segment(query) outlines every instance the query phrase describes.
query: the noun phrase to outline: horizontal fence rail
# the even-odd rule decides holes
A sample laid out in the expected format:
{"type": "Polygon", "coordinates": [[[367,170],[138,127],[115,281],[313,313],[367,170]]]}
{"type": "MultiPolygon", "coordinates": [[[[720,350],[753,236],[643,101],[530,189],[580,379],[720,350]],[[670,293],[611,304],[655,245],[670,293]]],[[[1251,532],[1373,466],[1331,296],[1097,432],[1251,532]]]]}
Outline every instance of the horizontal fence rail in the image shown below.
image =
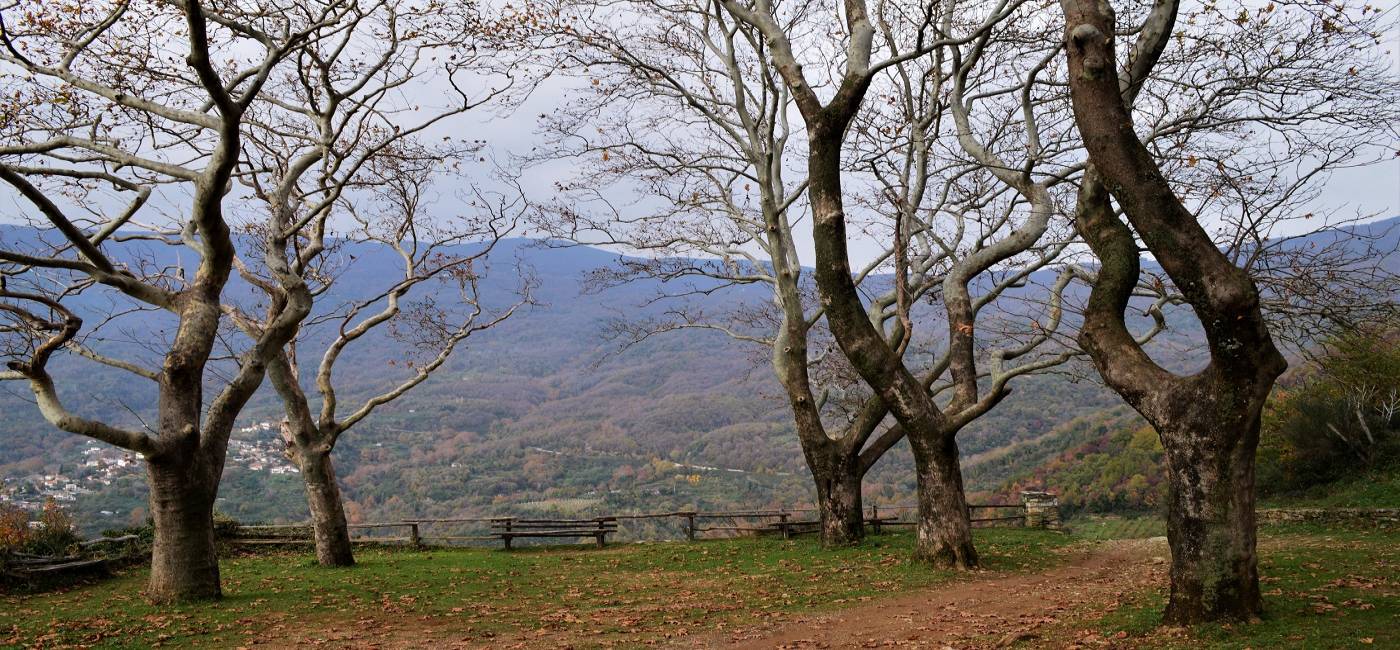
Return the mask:
{"type": "MultiPolygon", "coordinates": [[[[411,517],[399,521],[348,524],[351,531],[365,531],[350,540],[355,543],[421,546],[457,546],[487,542],[501,542],[509,549],[513,539],[533,537],[560,539],[571,537],[592,538],[602,547],[606,535],[622,532],[621,522],[657,522],[679,532],[674,535],[658,535],[654,529],[629,531],[629,541],[698,540],[702,533],[717,533],[706,537],[731,537],[743,534],[775,534],[787,539],[795,535],[818,532],[821,524],[815,507],[722,511],[675,511],[617,514],[579,518],[510,516],[436,517],[411,517]]],[[[313,542],[311,523],[240,525],[232,539],[241,544],[307,544],[313,542]]],[[[1025,506],[1015,504],[968,504],[969,517],[974,524],[1001,525],[1024,525],[1026,520],[1025,506]],[[978,510],[989,511],[986,516],[979,516],[978,510]],[[1007,510],[1020,511],[1014,514],[1002,515],[1007,510]]],[[[918,507],[911,504],[888,504],[869,507],[863,521],[873,534],[880,534],[885,527],[914,526],[917,522],[909,518],[918,507]]]]}

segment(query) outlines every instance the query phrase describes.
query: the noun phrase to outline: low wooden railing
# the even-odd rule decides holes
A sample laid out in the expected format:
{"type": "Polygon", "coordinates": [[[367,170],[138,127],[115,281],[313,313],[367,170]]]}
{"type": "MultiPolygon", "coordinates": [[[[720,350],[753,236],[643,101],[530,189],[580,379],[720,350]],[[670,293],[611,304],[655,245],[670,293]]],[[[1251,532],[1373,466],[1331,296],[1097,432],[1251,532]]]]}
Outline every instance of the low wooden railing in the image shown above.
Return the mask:
{"type": "MultiPolygon", "coordinates": [[[[588,520],[617,522],[649,520],[677,520],[687,541],[697,541],[702,533],[775,534],[788,538],[794,535],[816,531],[819,522],[810,516],[818,509],[806,507],[751,510],[717,511],[694,510],[606,515],[588,520]]],[[[508,521],[548,521],[508,516],[483,517],[409,518],[396,522],[349,524],[351,531],[402,529],[406,534],[397,536],[363,535],[352,537],[355,543],[404,544],[413,546],[450,545],[498,541],[500,536],[492,532],[508,521]],[[442,534],[428,534],[430,528],[449,526],[463,527],[480,524],[481,534],[457,534],[447,531],[442,534]]],[[[295,524],[253,525],[240,526],[233,541],[251,544],[303,544],[312,542],[310,523],[295,524]]],[[[972,524],[1005,525],[1025,521],[1024,506],[1012,504],[968,504],[972,524]],[[976,516],[979,510],[1003,511],[1018,510],[1014,515],[976,516]]],[[[917,522],[902,517],[900,513],[910,513],[916,510],[915,505],[871,505],[865,520],[873,534],[880,534],[885,527],[912,526],[917,522]]]]}
{"type": "MultiPolygon", "coordinates": [[[[312,527],[310,523],[293,524],[240,525],[232,541],[243,544],[286,544],[309,543],[313,542],[311,535],[312,527]]],[[[366,523],[348,524],[350,531],[363,530],[403,528],[407,534],[403,536],[368,536],[352,537],[350,541],[358,543],[402,543],[417,546],[423,545],[417,522],[411,521],[398,522],[366,523]]]]}

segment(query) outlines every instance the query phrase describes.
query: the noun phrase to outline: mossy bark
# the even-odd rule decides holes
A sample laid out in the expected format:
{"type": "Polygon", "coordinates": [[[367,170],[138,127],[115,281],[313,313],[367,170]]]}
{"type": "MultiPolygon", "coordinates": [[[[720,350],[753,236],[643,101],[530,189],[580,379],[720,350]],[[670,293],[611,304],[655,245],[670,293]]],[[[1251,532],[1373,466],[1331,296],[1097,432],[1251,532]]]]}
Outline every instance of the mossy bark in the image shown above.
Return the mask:
{"type": "Polygon", "coordinates": [[[1213,413],[1214,399],[1194,404],[1197,418],[1184,418],[1161,427],[1169,480],[1167,509],[1169,544],[1172,550],[1171,593],[1163,620],[1169,624],[1187,624],[1218,620],[1251,620],[1258,617],[1262,609],[1257,567],[1254,474],[1260,404],[1235,404],[1232,413],[1213,413]],[[1245,422],[1232,416],[1243,413],[1245,422]]]}

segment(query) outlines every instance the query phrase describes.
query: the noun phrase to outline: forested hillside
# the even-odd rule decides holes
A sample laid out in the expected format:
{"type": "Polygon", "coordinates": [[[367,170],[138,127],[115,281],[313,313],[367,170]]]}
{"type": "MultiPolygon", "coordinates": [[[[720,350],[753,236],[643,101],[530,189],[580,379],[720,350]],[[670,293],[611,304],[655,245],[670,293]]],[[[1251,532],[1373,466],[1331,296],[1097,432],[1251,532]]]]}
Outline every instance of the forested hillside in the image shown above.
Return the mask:
{"type": "MultiPolygon", "coordinates": [[[[615,264],[615,254],[592,248],[552,248],[526,240],[508,240],[492,256],[484,287],[487,300],[498,308],[514,300],[523,278],[534,278],[536,304],[503,325],[471,338],[442,372],[340,440],[335,452],[351,517],[367,520],[419,515],[465,515],[509,508],[563,511],[664,509],[675,506],[726,507],[804,503],[812,493],[786,407],[762,351],[710,331],[687,330],[656,336],[626,349],[607,335],[616,319],[638,319],[665,306],[648,303],[659,287],[645,281],[596,291],[586,285],[587,272],[615,264]]],[[[1153,461],[1141,421],[1092,378],[1092,370],[1071,365],[1058,373],[1018,381],[1007,401],[960,435],[969,488],[988,498],[1008,498],[1012,488],[1037,483],[1058,486],[1066,471],[1094,476],[1110,496],[1152,489],[1155,474],[1122,466],[1120,449],[1141,450],[1131,460],[1153,461]]],[[[144,520],[144,478],[137,464],[124,464],[115,449],[54,430],[42,421],[22,385],[0,383],[0,478],[8,498],[31,501],[55,495],[76,508],[78,520],[92,530],[144,520]]],[[[307,513],[300,480],[281,456],[278,406],[266,389],[245,412],[227,464],[219,509],[241,520],[298,521],[307,513]]],[[[93,373],[65,396],[78,410],[139,426],[149,412],[154,392],[115,374],[93,373]]],[[[350,396],[389,386],[412,359],[392,356],[399,346],[370,346],[341,365],[338,378],[350,396]]],[[[876,502],[905,501],[914,489],[908,450],[902,443],[869,475],[866,494],[876,502]]],[[[382,251],[348,250],[343,292],[393,262],[382,251]]],[[[138,358],[147,353],[131,327],[109,327],[94,344],[138,358]]],[[[762,293],[739,288],[706,299],[710,310],[763,303],[762,293]]],[[[1189,353],[1195,332],[1180,327],[1157,344],[1189,353]]],[[[1085,504],[1118,505],[1117,497],[1085,493],[1085,504]]],[[[35,232],[6,227],[0,238],[35,237],[35,232]]]]}

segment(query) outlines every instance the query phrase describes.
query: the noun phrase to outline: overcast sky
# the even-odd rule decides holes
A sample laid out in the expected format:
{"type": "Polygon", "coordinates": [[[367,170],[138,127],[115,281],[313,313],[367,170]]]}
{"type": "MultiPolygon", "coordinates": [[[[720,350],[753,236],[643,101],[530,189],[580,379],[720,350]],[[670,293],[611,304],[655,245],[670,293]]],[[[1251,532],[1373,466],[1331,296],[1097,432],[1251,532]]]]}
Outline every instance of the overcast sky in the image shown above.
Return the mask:
{"type": "MultiPolygon", "coordinates": [[[[526,152],[543,142],[539,130],[539,115],[551,112],[566,95],[568,81],[552,80],[544,84],[518,109],[507,115],[482,111],[445,124],[440,130],[467,138],[480,138],[487,141],[487,156],[498,160],[508,160],[513,153],[526,152]]],[[[1392,155],[1385,161],[1362,168],[1345,169],[1334,173],[1324,186],[1317,212],[1325,212],[1329,207],[1342,216],[1362,214],[1382,218],[1400,215],[1400,157],[1392,155]]],[[[524,187],[535,201],[552,197],[551,183],[567,174],[567,169],[556,167],[533,170],[524,187]]],[[[22,221],[23,215],[31,214],[32,207],[19,201],[7,188],[0,188],[0,222],[15,223],[22,221]]],[[[851,243],[853,261],[858,265],[878,253],[879,246],[874,242],[855,238],[851,243]]],[[[1393,71],[1400,71],[1400,29],[1392,28],[1385,39],[1393,71]]],[[[812,258],[809,230],[805,226],[798,228],[799,243],[805,262],[810,263],[812,258]]],[[[488,164],[481,169],[471,171],[472,175],[485,180],[492,175],[488,164]]],[[[1378,5],[1385,7],[1394,15],[1400,0],[1386,0],[1378,5]]],[[[1316,221],[1295,225],[1294,230],[1318,227],[1316,221]]],[[[432,103],[432,97],[410,97],[408,101],[432,103]]],[[[1400,141],[1391,146],[1393,153],[1400,153],[1400,141]]],[[[422,95],[432,95],[432,89],[420,91],[422,95]]]]}

